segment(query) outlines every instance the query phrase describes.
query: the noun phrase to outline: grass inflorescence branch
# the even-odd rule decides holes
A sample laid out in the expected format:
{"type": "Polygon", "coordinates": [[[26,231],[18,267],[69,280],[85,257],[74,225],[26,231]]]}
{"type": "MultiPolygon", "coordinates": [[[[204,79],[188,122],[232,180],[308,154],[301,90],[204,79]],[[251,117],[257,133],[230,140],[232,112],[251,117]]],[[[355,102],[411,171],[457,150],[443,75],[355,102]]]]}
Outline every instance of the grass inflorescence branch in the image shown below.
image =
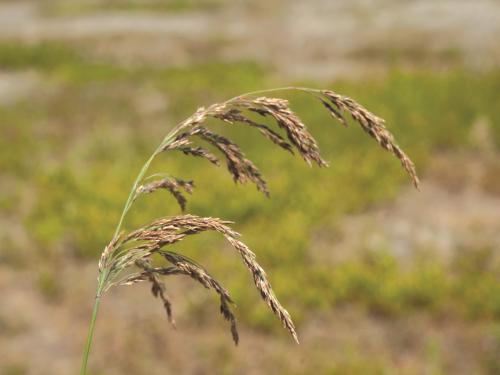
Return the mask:
{"type": "Polygon", "coordinates": [[[187,214],[157,219],[129,233],[122,233],[124,221],[133,204],[140,196],[153,193],[161,189],[169,191],[184,212],[187,201],[184,193],[192,194],[195,183],[163,174],[152,175],[160,178],[152,181],[145,177],[154,159],[161,153],[179,151],[185,155],[207,159],[213,165],[220,166],[221,157],[225,159],[227,168],[235,182],[243,184],[249,182],[255,184],[258,190],[268,196],[269,190],[262,174],[255,164],[247,158],[237,143],[226,137],[209,130],[206,125],[207,119],[214,119],[231,126],[240,125],[259,131],[268,141],[293,154],[297,153],[310,165],[315,164],[324,168],[329,164],[323,159],[316,141],[300,118],[290,107],[288,100],[274,97],[264,96],[279,91],[298,91],[310,95],[321,103],[335,120],[347,127],[349,116],[382,147],[398,158],[417,189],[419,182],[413,162],[395,142],[394,138],[384,125],[384,120],[376,116],[352,99],[328,90],[320,90],[301,87],[286,87],[247,93],[222,102],[199,108],[195,113],[172,129],[142,167],[132,186],[113,237],[102,253],[100,260],[97,292],[80,374],[85,375],[99,303],[103,293],[117,285],[131,285],[145,281],[150,283],[153,296],[161,299],[169,321],[174,325],[171,302],[162,279],[167,276],[182,275],[188,276],[219,296],[221,314],[229,322],[233,340],[237,345],[239,338],[236,323],[236,318],[231,309],[234,303],[227,290],[200,265],[172,248],[187,237],[210,231],[216,232],[225,238],[240,257],[244,265],[249,271],[263,300],[298,343],[297,333],[289,313],[280,303],[275,295],[264,270],[257,261],[254,253],[239,239],[240,235],[230,227],[231,222],[211,217],[203,217],[187,214]],[[156,253],[170,265],[154,266],[153,259],[156,253]],[[207,149],[207,144],[219,151],[222,156],[217,156],[207,149]],[[268,119],[276,124],[276,129],[270,128],[268,119]]]}

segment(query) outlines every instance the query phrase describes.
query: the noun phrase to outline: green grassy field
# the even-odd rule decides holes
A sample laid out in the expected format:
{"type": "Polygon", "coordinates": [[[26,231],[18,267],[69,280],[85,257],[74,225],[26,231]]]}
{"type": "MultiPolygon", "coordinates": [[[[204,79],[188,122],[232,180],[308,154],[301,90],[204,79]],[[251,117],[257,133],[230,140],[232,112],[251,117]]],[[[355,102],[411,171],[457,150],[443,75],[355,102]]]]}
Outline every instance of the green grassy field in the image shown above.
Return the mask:
{"type": "Polygon", "coordinates": [[[113,0],[104,2],[100,1],[73,1],[69,2],[55,0],[57,1],[49,1],[42,4],[42,9],[47,15],[54,16],[73,16],[95,12],[118,11],[126,11],[131,12],[135,11],[146,12],[168,12],[205,11],[213,10],[224,5],[226,0],[169,0],[165,1],[153,0],[140,1],[136,0],[117,1],[113,0]]]}
{"type": "MultiPolygon", "coordinates": [[[[29,269],[33,263],[56,264],[60,254],[86,261],[96,259],[111,236],[135,173],[166,132],[177,122],[190,115],[196,108],[247,91],[289,84],[277,80],[268,68],[249,62],[227,63],[213,62],[179,68],[125,67],[99,61],[66,45],[52,44],[23,45],[0,43],[0,69],[9,72],[34,72],[44,87],[37,95],[0,105],[0,177],[4,182],[0,203],[3,213],[23,223],[36,246],[28,252],[14,241],[3,248],[0,259],[16,267],[29,269]]],[[[396,317],[422,313],[437,318],[447,315],[464,322],[490,322],[497,331],[500,326],[500,266],[492,248],[462,249],[449,264],[434,260],[432,247],[414,255],[409,264],[401,264],[388,247],[374,250],[357,249],[341,263],[320,262],[310,254],[317,236],[328,236],[332,247],[323,250],[336,253],[335,242],[338,224],[345,215],[362,212],[389,202],[410,184],[395,158],[381,149],[354,124],[347,129],[333,122],[311,98],[293,94],[287,96],[310,127],[331,166],[326,169],[310,168],[297,156],[293,157],[265,142],[248,128],[213,127],[236,140],[267,177],[272,198],[262,197],[253,186],[235,186],[223,167],[218,169],[203,161],[177,154],[163,155],[152,169],[195,181],[197,187],[188,204],[188,212],[232,219],[269,274],[277,294],[300,325],[311,312],[326,312],[336,307],[355,305],[375,315],[396,317]]],[[[491,134],[497,149],[500,145],[500,71],[479,74],[458,69],[442,73],[393,71],[385,77],[360,82],[294,82],[301,85],[330,88],[354,98],[387,121],[388,126],[424,175],[437,152],[476,152],[477,146],[470,139],[471,126],[483,117],[491,124],[491,134]]],[[[184,243],[182,251],[200,261],[215,275],[220,276],[238,303],[238,316],[245,324],[263,331],[281,329],[251,287],[247,273],[220,238],[208,234],[184,243]]],[[[175,201],[166,193],[158,193],[136,204],[126,227],[130,228],[146,223],[150,218],[180,213],[175,201]]],[[[49,296],[57,295],[56,275],[40,274],[40,290],[49,296]]],[[[202,314],[205,300],[193,304],[193,314],[202,314]]],[[[363,373],[363,361],[356,361],[351,373],[363,373]]],[[[500,185],[500,179],[492,177],[489,188],[500,185]]],[[[350,367],[331,368],[332,374],[350,367]]]]}

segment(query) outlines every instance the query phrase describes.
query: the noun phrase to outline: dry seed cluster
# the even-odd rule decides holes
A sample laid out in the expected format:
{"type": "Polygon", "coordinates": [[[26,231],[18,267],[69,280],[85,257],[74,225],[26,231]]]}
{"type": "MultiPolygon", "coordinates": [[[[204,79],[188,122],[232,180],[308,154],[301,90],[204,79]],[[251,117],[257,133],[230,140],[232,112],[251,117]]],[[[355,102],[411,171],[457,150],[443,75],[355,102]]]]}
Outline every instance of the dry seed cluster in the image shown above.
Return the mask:
{"type": "MultiPolygon", "coordinates": [[[[208,231],[215,231],[222,235],[239,255],[252,276],[256,287],[265,302],[298,343],[298,338],[290,316],[277,299],[262,267],[258,264],[254,253],[239,239],[240,235],[229,227],[230,222],[215,218],[190,215],[181,215],[156,220],[151,223],[129,233],[116,235],[103,251],[99,264],[100,274],[104,276],[103,292],[115,285],[130,285],[144,281],[150,281],[153,295],[161,299],[169,320],[173,325],[172,306],[160,276],[186,275],[198,282],[206,288],[215,291],[220,298],[220,311],[224,318],[229,321],[234,342],[238,342],[236,319],[230,308],[233,302],[227,290],[200,265],[177,252],[166,250],[189,236],[208,231]],[[152,266],[152,257],[156,253],[171,265],[164,267],[152,266]],[[122,276],[133,267],[139,271],[122,276]]],[[[321,167],[327,166],[327,162],[320,155],[318,144],[299,117],[293,112],[285,99],[246,94],[221,103],[214,104],[206,108],[200,108],[190,117],[178,125],[165,139],[153,156],[163,152],[180,151],[185,154],[206,159],[216,166],[220,165],[219,158],[207,148],[194,142],[204,142],[220,152],[226,161],[228,171],[237,183],[253,182],[259,191],[268,196],[269,191],[260,171],[235,142],[208,129],[202,124],[209,118],[219,120],[232,126],[239,124],[256,129],[268,140],[292,154],[296,152],[309,164],[315,163],[321,167]],[[276,124],[278,129],[273,129],[268,125],[261,123],[254,117],[272,119],[276,124]]],[[[382,147],[397,157],[417,188],[419,183],[414,164],[395,142],[391,133],[385,128],[384,120],[374,115],[352,99],[337,94],[332,91],[293,87],[288,89],[306,92],[321,102],[334,119],[347,126],[346,114],[350,115],[352,119],[382,147]]],[[[164,189],[170,192],[184,212],[187,201],[182,191],[192,194],[194,182],[171,177],[166,177],[147,183],[143,181],[133,190],[131,203],[142,195],[164,189]]],[[[126,213],[131,205],[126,205],[126,213]]]]}

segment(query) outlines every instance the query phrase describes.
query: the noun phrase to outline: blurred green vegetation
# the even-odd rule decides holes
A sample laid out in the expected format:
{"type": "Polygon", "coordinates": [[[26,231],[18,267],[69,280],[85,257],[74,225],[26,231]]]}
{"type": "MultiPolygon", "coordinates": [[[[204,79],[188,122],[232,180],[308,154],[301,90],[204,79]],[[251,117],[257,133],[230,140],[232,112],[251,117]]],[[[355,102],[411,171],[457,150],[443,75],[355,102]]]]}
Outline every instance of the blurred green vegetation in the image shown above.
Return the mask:
{"type": "Polygon", "coordinates": [[[78,0],[69,2],[60,0],[41,2],[41,7],[45,14],[52,16],[73,16],[95,12],[112,11],[128,11],[132,12],[136,11],[153,12],[168,12],[203,11],[209,11],[224,5],[227,0],[131,0],[116,0],[98,1],[78,0]]]}
{"type": "MultiPolygon", "coordinates": [[[[125,67],[94,60],[91,55],[62,44],[27,45],[4,43],[0,45],[0,68],[4,71],[33,71],[40,77],[45,88],[39,95],[0,105],[0,178],[11,180],[14,187],[5,191],[0,201],[1,209],[23,221],[36,245],[32,257],[45,262],[62,255],[96,260],[112,234],[135,174],[168,129],[201,106],[248,91],[282,85],[267,68],[248,62],[222,63],[217,61],[179,68],[125,67]],[[148,104],[151,100],[158,103],[152,109],[148,104]]],[[[312,310],[330,309],[341,304],[357,304],[374,313],[395,317],[413,311],[426,311],[437,316],[449,314],[465,319],[500,320],[500,267],[491,261],[491,249],[471,249],[463,252],[451,266],[434,262],[430,248],[428,257],[416,258],[410,266],[399,264],[388,248],[375,252],[359,251],[360,255],[338,265],[316,260],[309,250],[314,247],[313,232],[334,233],[341,217],[390,201],[409,182],[396,159],[382,150],[354,124],[347,129],[335,123],[313,99],[296,94],[287,95],[295,109],[310,126],[331,166],[326,169],[309,168],[302,160],[274,147],[250,129],[213,124],[214,128],[236,140],[261,169],[269,184],[272,199],[265,199],[251,186],[235,186],[223,168],[217,169],[205,161],[177,154],[163,155],[154,165],[150,173],[164,171],[184,179],[194,179],[198,186],[188,204],[188,212],[232,219],[269,274],[278,295],[300,321],[300,312],[306,314],[306,307],[312,310]]],[[[496,147],[500,146],[500,71],[481,74],[454,70],[444,73],[395,71],[382,79],[354,82],[301,82],[297,84],[329,88],[352,97],[387,120],[388,126],[422,172],[431,161],[433,152],[472,148],[469,135],[474,122],[483,117],[489,121],[496,147]]],[[[179,248],[222,278],[240,306],[239,316],[260,329],[277,329],[274,318],[258,300],[248,275],[228,246],[217,236],[202,235],[179,248]]],[[[174,200],[166,193],[159,192],[139,201],[131,212],[127,227],[134,228],[156,217],[180,213],[174,200]]],[[[51,279],[41,274],[41,288],[51,295],[56,293],[51,279]]],[[[336,251],[334,242],[329,252],[336,251]]]]}

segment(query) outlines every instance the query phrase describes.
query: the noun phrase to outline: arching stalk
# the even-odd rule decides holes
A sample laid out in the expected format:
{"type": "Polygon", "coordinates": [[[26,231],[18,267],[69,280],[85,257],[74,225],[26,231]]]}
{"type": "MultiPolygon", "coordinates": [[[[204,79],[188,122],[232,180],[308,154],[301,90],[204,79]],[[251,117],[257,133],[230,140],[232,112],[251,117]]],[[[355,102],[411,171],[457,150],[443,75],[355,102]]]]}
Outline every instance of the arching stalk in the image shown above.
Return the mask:
{"type": "MultiPolygon", "coordinates": [[[[252,274],[255,284],[265,302],[278,317],[297,342],[297,337],[293,323],[288,313],[281,305],[274,294],[262,268],[255,260],[255,255],[247,246],[237,239],[238,234],[227,226],[228,222],[212,218],[202,218],[191,215],[178,216],[170,219],[160,219],[123,237],[121,233],[125,219],[138,195],[138,189],[156,156],[165,150],[175,149],[173,143],[180,140],[189,145],[189,137],[197,136],[219,149],[228,160],[228,168],[235,181],[242,183],[249,181],[255,183],[260,191],[267,194],[266,184],[256,166],[244,156],[237,144],[200,126],[209,116],[231,124],[240,123],[258,129],[267,138],[277,145],[290,151],[294,148],[309,164],[315,163],[321,166],[328,166],[319,153],[319,147],[298,116],[290,109],[286,100],[266,97],[252,98],[252,96],[281,91],[300,91],[311,95],[322,103],[334,119],[346,124],[343,112],[347,113],[382,147],[398,158],[417,188],[418,180],[413,163],[395,142],[382,120],[351,99],[327,90],[312,89],[301,87],[282,87],[245,93],[207,108],[201,108],[193,115],[173,128],[166,136],[141,168],[133,183],[111,241],[106,247],[99,263],[98,283],[86,343],[84,349],[80,375],[86,375],[97,317],[102,294],[113,285],[128,285],[149,279],[153,284],[153,293],[162,299],[169,318],[172,322],[169,300],[164,293],[163,286],[157,279],[158,275],[186,274],[218,292],[221,297],[221,310],[225,319],[231,322],[233,337],[237,343],[235,320],[227,302],[232,302],[227,292],[197,264],[178,254],[163,251],[162,246],[179,241],[186,236],[209,230],[217,231],[224,236],[243,259],[244,264],[252,274]],[[287,140],[267,126],[256,122],[246,115],[245,111],[274,119],[280,128],[286,132],[287,140]],[[150,257],[154,252],[163,254],[173,266],[165,268],[154,268],[149,265],[150,257]],[[115,280],[122,270],[135,265],[144,271],[122,282],[115,280]],[[145,245],[134,245],[135,241],[144,241],[145,245]]],[[[201,155],[209,159],[206,153],[201,155]]]]}

